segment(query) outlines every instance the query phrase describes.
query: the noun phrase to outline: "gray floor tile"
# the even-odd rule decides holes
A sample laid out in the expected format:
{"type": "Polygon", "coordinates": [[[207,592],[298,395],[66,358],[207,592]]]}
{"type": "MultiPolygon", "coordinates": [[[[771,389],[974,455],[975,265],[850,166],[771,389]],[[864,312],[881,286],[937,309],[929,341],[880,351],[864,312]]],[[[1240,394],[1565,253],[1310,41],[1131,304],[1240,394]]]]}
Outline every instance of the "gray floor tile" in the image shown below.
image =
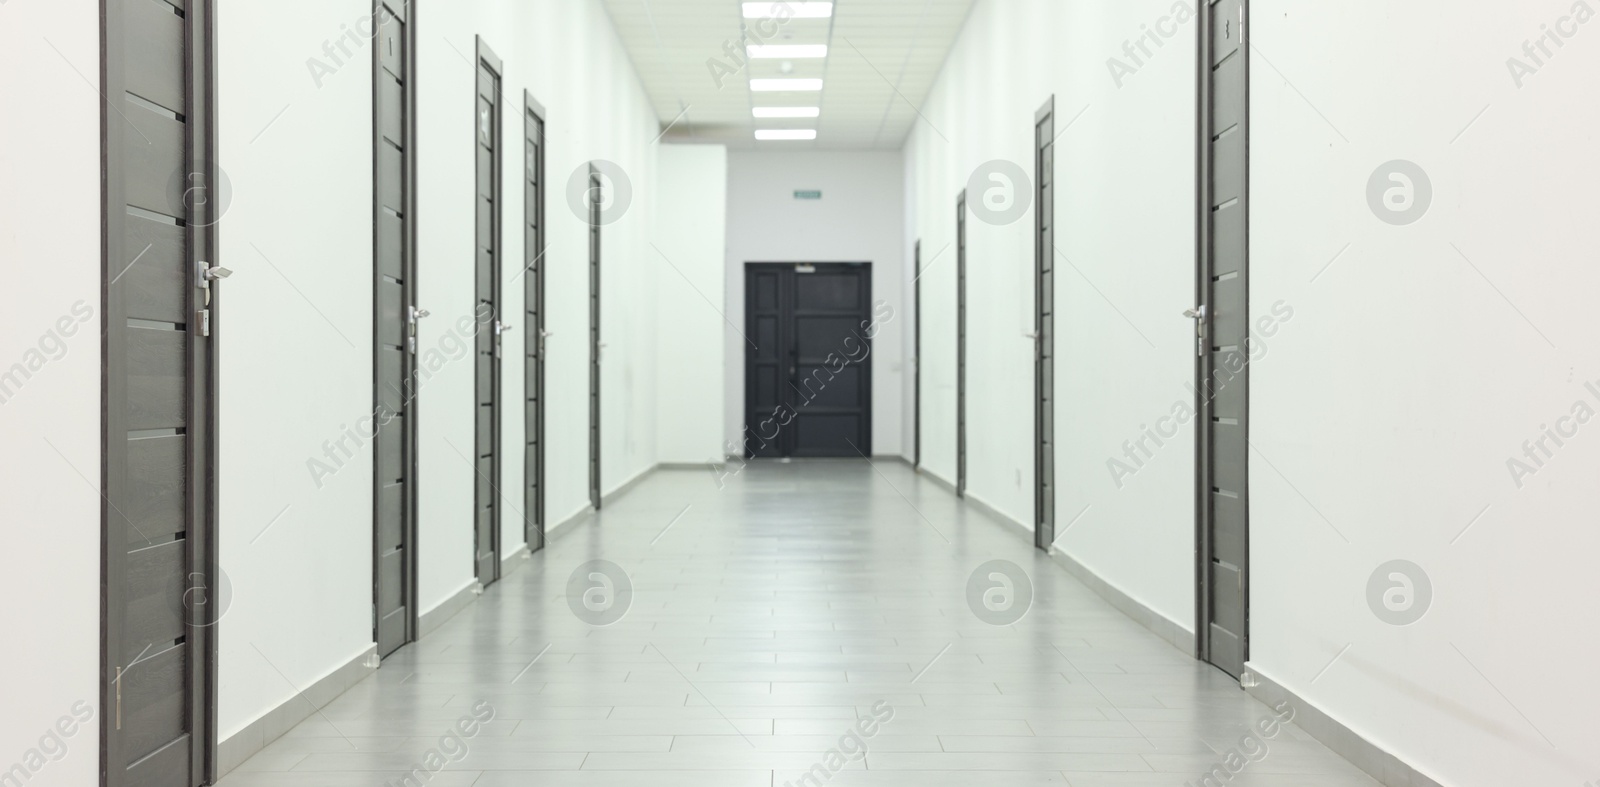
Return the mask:
{"type": "Polygon", "coordinates": [[[485,773],[472,787],[592,787],[770,787],[773,773],[767,770],[721,770],[635,771],[595,770],[591,771],[548,771],[526,772],[497,771],[485,773]]]}
{"type": "MultiPolygon", "coordinates": [[[[1124,616],[1001,526],[898,463],[822,462],[753,463],[719,490],[699,471],[661,471],[534,556],[433,634],[390,657],[379,671],[225,778],[218,787],[379,787],[402,780],[477,703],[490,702],[496,715],[426,787],[784,787],[821,768],[831,774],[827,787],[1028,787],[1177,787],[1208,770],[1246,725],[1269,713],[1224,675],[1183,655],[1124,616]],[[1010,626],[991,626],[972,613],[965,594],[969,572],[993,557],[1012,560],[1029,573],[1036,595],[1027,616],[1010,626]],[[593,626],[571,613],[564,592],[573,569],[592,558],[613,561],[629,574],[635,593],[627,615],[608,627],[593,626]],[[865,735],[855,727],[874,713],[888,717],[865,735]]],[[[1236,776],[1228,787],[1370,787],[1375,783],[1288,724],[1267,757],[1236,776]]]]}

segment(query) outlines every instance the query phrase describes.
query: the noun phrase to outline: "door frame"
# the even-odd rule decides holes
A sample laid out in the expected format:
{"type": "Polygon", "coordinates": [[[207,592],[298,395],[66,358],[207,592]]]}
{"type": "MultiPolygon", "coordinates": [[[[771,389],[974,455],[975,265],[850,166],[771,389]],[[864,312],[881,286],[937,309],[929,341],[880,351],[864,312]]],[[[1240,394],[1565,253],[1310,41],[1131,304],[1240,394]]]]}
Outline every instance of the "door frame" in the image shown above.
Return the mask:
{"type": "Polygon", "coordinates": [[[523,274],[528,277],[524,284],[525,321],[530,302],[534,318],[525,328],[524,367],[525,386],[531,370],[538,396],[532,424],[526,416],[528,392],[524,387],[524,445],[534,444],[535,466],[531,469],[524,463],[524,502],[527,507],[524,538],[531,552],[543,549],[546,537],[545,503],[546,499],[545,478],[545,420],[547,404],[545,342],[546,306],[545,277],[546,263],[542,260],[547,247],[546,218],[546,108],[526,89],[524,95],[524,121],[533,121],[539,135],[536,157],[531,162],[525,149],[525,164],[534,168],[533,200],[529,202],[525,195],[524,218],[524,255],[532,259],[523,274]],[[538,536],[537,547],[532,546],[534,533],[538,536]],[[530,481],[533,489],[531,496],[527,491],[530,481]],[[529,353],[529,344],[536,349],[529,353]]]}
{"type": "MultiPolygon", "coordinates": [[[[126,468],[126,438],[118,448],[113,438],[126,419],[119,402],[113,402],[112,377],[125,369],[125,351],[116,331],[102,331],[100,485],[101,573],[99,723],[100,784],[115,787],[123,783],[113,765],[117,687],[112,667],[120,668],[120,632],[112,612],[126,610],[126,533],[114,527],[113,517],[122,518],[112,502],[126,487],[117,463],[126,468]]],[[[218,510],[219,477],[218,360],[220,356],[222,289],[213,282],[208,303],[210,330],[206,343],[196,342],[194,325],[189,325],[185,360],[189,369],[204,368],[203,375],[190,375],[186,395],[188,447],[185,480],[190,489],[204,489],[203,504],[186,494],[186,593],[210,588],[190,584],[195,577],[220,577],[218,510]],[[196,419],[193,394],[203,388],[206,412],[196,419]]],[[[185,12],[186,128],[185,161],[187,172],[203,172],[207,184],[218,183],[217,82],[215,0],[189,0],[185,12]]],[[[197,785],[218,780],[218,604],[197,604],[201,617],[186,622],[189,662],[185,683],[191,745],[190,774],[197,785]]],[[[100,133],[102,167],[100,304],[104,327],[126,319],[124,306],[111,296],[115,255],[119,257],[128,208],[123,201],[126,168],[123,141],[127,124],[107,98],[100,107],[100,133]]],[[[118,0],[100,0],[100,72],[102,96],[126,93],[123,59],[125,51],[123,3],[118,0]]],[[[212,215],[200,224],[190,221],[185,228],[185,273],[191,275],[196,260],[220,266],[218,215],[212,215]]],[[[195,285],[188,286],[190,315],[196,313],[195,285]]]]}
{"type": "MultiPolygon", "coordinates": [[[[404,464],[407,481],[406,500],[401,527],[407,551],[403,564],[402,586],[407,600],[406,631],[402,646],[417,641],[420,630],[420,612],[418,608],[418,533],[419,409],[420,397],[415,389],[417,362],[416,310],[420,295],[417,258],[417,127],[415,110],[417,105],[416,0],[400,0],[404,8],[404,67],[408,75],[402,88],[407,112],[403,121],[407,144],[403,153],[406,220],[401,271],[405,274],[407,341],[413,344],[403,355],[402,372],[405,383],[404,464]]],[[[374,643],[379,642],[377,612],[380,596],[381,550],[378,539],[380,530],[378,496],[381,485],[379,462],[375,460],[373,476],[373,631],[374,643]]],[[[382,120],[378,103],[383,55],[375,39],[372,55],[374,147],[372,161],[374,174],[381,165],[378,149],[381,139],[382,120]]],[[[374,408],[381,400],[377,355],[382,344],[377,319],[380,309],[375,288],[373,306],[374,408]]],[[[380,242],[381,229],[377,218],[382,209],[375,178],[373,236],[374,254],[380,242]]],[[[383,12],[384,0],[372,0],[375,19],[383,12]]]]}
{"type": "Polygon", "coordinates": [[[962,189],[957,196],[956,249],[956,294],[957,298],[956,317],[957,338],[956,379],[957,394],[956,463],[956,495],[964,498],[966,493],[967,438],[966,387],[966,312],[967,308],[966,287],[966,216],[967,194],[966,189],[962,189]]]}
{"type": "Polygon", "coordinates": [[[589,226],[588,259],[590,286],[590,459],[589,475],[590,499],[593,510],[599,511],[603,503],[601,468],[602,352],[604,345],[601,339],[601,283],[602,239],[601,235],[604,183],[596,163],[590,162],[588,166],[588,222],[589,226]]]}
{"type": "Polygon", "coordinates": [[[914,420],[913,439],[913,468],[920,470],[921,464],[922,432],[922,409],[921,405],[922,385],[922,323],[921,242],[920,238],[914,241],[913,258],[914,277],[913,284],[914,296],[913,319],[914,342],[912,363],[913,367],[913,416],[914,420]]]}
{"type": "MultiPolygon", "coordinates": [[[[1196,114],[1195,259],[1195,303],[1206,307],[1204,352],[1197,352],[1194,364],[1196,428],[1195,451],[1195,567],[1196,659],[1213,664],[1210,626],[1212,610],[1210,595],[1214,549],[1210,500],[1211,455],[1211,398],[1204,395],[1212,368],[1209,347],[1214,314],[1208,282],[1211,268],[1209,195],[1212,177],[1208,147],[1210,142],[1212,29],[1208,4],[1200,10],[1197,28],[1196,114]]],[[[1242,241],[1245,304],[1249,304],[1250,232],[1250,60],[1249,56],[1250,0],[1240,0],[1241,26],[1240,56],[1243,79],[1239,133],[1243,134],[1244,150],[1240,201],[1243,208],[1244,230],[1242,241]]],[[[1250,655],[1251,592],[1250,573],[1249,505],[1244,505],[1246,561],[1240,566],[1244,625],[1241,634],[1241,663],[1248,663],[1250,655]]],[[[1241,421],[1248,447],[1250,399],[1250,378],[1248,364],[1240,375],[1245,399],[1241,421]]],[[[1249,454],[1245,454],[1245,488],[1249,487],[1249,454]]]]}
{"type": "MultiPolygon", "coordinates": [[[[503,238],[504,206],[504,63],[480,36],[476,36],[476,58],[473,79],[473,117],[477,121],[478,69],[486,67],[496,76],[496,92],[490,131],[492,148],[490,172],[492,197],[491,238],[494,245],[490,261],[491,296],[494,302],[494,321],[491,325],[491,366],[490,385],[493,392],[493,405],[490,422],[490,448],[493,458],[491,465],[490,494],[495,495],[500,487],[503,457],[502,434],[503,410],[503,361],[501,327],[504,308],[504,242],[503,238]]],[[[479,574],[479,550],[477,546],[477,514],[483,508],[475,490],[472,523],[474,531],[473,575],[484,588],[501,578],[502,572],[504,495],[492,506],[490,533],[493,554],[492,577],[487,579],[479,574]]],[[[475,153],[479,144],[475,121],[473,141],[475,153]]],[[[475,187],[473,194],[476,212],[479,190],[475,187]]],[[[477,252],[477,237],[474,229],[474,260],[477,252]]],[[[475,450],[474,467],[478,457],[475,450]]]]}
{"type": "MultiPolygon", "coordinates": [[[[1053,143],[1055,97],[1053,93],[1035,114],[1034,176],[1035,350],[1035,547],[1047,552],[1052,549],[1056,535],[1055,489],[1054,382],[1053,378],[1055,329],[1054,266],[1049,266],[1049,314],[1046,309],[1046,265],[1053,260],[1054,215],[1047,216],[1045,174],[1049,175],[1049,187],[1053,196],[1055,185],[1053,143]],[[1045,173],[1044,151],[1048,146],[1052,151],[1049,173],[1045,173]],[[1041,241],[1047,229],[1051,232],[1051,248],[1041,241]],[[1045,474],[1047,465],[1050,470],[1048,479],[1045,474]],[[1051,127],[1043,128],[1047,120],[1051,127]],[[1046,433],[1047,421],[1051,429],[1046,433]]],[[[1055,199],[1052,195],[1048,209],[1053,215],[1055,199]]]]}

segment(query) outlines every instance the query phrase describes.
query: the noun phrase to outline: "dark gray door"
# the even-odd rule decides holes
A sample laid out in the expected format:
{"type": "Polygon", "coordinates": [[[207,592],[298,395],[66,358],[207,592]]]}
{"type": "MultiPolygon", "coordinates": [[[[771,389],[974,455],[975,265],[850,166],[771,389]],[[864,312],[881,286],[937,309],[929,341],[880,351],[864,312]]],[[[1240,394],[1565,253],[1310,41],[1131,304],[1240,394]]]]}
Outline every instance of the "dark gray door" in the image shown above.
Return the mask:
{"type": "Polygon", "coordinates": [[[605,203],[602,179],[596,167],[591,163],[589,170],[588,208],[589,213],[590,349],[590,391],[589,402],[590,420],[589,487],[592,508],[600,510],[602,502],[601,475],[601,356],[605,345],[601,342],[601,237],[602,209],[605,203]]]}
{"type": "Polygon", "coordinates": [[[215,165],[214,4],[208,0],[103,0],[105,104],[102,123],[105,162],[103,283],[103,489],[102,765],[106,786],[193,787],[215,775],[215,627],[226,582],[217,568],[214,409],[219,305],[216,230],[224,197],[215,165]]]}
{"type": "Polygon", "coordinates": [[[525,513],[525,539],[530,552],[541,550],[544,544],[545,518],[544,458],[545,410],[545,342],[546,338],[544,304],[545,266],[544,262],[545,234],[544,108],[525,90],[524,249],[528,262],[522,273],[524,277],[524,348],[525,406],[524,420],[525,454],[524,507],[525,513]]]}
{"type": "Polygon", "coordinates": [[[913,399],[914,421],[913,448],[913,466],[919,468],[921,463],[921,381],[922,349],[921,336],[922,290],[920,281],[921,269],[920,240],[916,240],[914,247],[914,347],[913,359],[914,393],[913,399]]]}
{"type": "Polygon", "coordinates": [[[1035,494],[1036,548],[1049,551],[1055,540],[1055,480],[1053,376],[1054,352],[1053,298],[1054,294],[1053,259],[1053,211],[1054,195],[1053,180],[1054,100],[1053,95],[1036,113],[1035,207],[1036,317],[1035,333],[1036,351],[1036,397],[1035,494]]]}
{"type": "Polygon", "coordinates": [[[956,468],[956,487],[958,496],[964,496],[966,487],[966,449],[967,445],[966,392],[966,317],[967,313],[966,294],[966,191],[962,190],[958,196],[957,205],[956,240],[956,265],[957,307],[956,311],[957,353],[956,385],[957,389],[956,468]]]}
{"type": "Polygon", "coordinates": [[[375,454],[374,499],[374,639],[381,658],[416,638],[415,576],[416,448],[416,339],[417,301],[415,243],[415,154],[414,83],[414,28],[404,0],[378,0],[375,10],[380,25],[376,39],[374,82],[375,250],[374,283],[375,454]]]}
{"type": "Polygon", "coordinates": [[[1247,496],[1248,366],[1247,152],[1248,148],[1246,10],[1243,0],[1220,0],[1210,4],[1201,26],[1200,221],[1198,308],[1189,313],[1196,321],[1200,459],[1197,508],[1200,541],[1197,566],[1200,657],[1237,678],[1248,656],[1248,500],[1247,496]]]}
{"type": "Polygon", "coordinates": [[[746,330],[755,346],[747,349],[746,422],[750,457],[871,457],[871,361],[873,313],[871,298],[871,265],[864,263],[830,263],[802,264],[746,263],[746,330]]]}
{"type": "Polygon", "coordinates": [[[781,430],[787,427],[776,420],[775,414],[782,412],[790,400],[788,389],[792,376],[789,371],[788,358],[792,331],[781,305],[783,288],[783,266],[746,264],[746,334],[753,345],[746,350],[745,421],[744,443],[746,455],[750,457],[786,457],[781,430]]]}
{"type": "Polygon", "coordinates": [[[480,333],[476,345],[476,427],[474,459],[477,473],[475,499],[476,577],[485,587],[500,578],[501,502],[497,493],[500,476],[500,407],[502,334],[510,326],[502,321],[501,279],[502,275],[502,86],[503,64],[479,37],[477,43],[476,116],[477,230],[476,307],[480,314],[494,314],[491,329],[480,333]]]}

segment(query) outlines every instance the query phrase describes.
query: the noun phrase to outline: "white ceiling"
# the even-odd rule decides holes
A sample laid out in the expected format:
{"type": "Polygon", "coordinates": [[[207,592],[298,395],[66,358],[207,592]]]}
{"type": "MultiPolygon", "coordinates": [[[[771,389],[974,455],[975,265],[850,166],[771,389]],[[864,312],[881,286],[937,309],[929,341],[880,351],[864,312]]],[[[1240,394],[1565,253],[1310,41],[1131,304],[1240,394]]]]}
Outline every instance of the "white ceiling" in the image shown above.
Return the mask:
{"type": "MultiPolygon", "coordinates": [[[[743,18],[740,0],[603,0],[662,123],[665,141],[717,142],[749,149],[898,149],[918,118],[917,111],[934,81],[974,0],[836,0],[831,19],[791,18],[781,23],[743,18]],[[826,58],[791,60],[792,72],[782,72],[783,60],[751,59],[742,67],[725,52],[725,43],[734,42],[733,51],[741,54],[747,24],[752,45],[763,29],[777,31],[767,44],[827,44],[826,58]],[[822,78],[822,92],[751,92],[749,78],[822,78]],[[754,119],[753,106],[821,106],[820,117],[809,119],[754,119]],[[755,141],[756,128],[816,128],[816,141],[755,141]],[[715,58],[738,73],[724,76],[720,89],[707,62],[715,58]]],[[[786,0],[796,10],[817,0],[786,0]]]]}

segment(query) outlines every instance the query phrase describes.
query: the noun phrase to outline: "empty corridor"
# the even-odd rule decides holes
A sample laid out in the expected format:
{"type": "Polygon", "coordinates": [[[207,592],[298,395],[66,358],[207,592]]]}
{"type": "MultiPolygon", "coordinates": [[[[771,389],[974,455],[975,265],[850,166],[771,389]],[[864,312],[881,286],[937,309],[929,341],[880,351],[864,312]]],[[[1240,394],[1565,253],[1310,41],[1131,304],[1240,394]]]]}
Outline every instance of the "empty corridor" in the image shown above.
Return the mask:
{"type": "Polygon", "coordinates": [[[220,781],[224,787],[332,787],[395,784],[459,787],[563,786],[1000,785],[1069,784],[1076,787],[1208,784],[1337,787],[1377,784],[1293,726],[1242,691],[1235,680],[1179,651],[1122,615],[1017,534],[898,461],[751,462],[719,483],[710,471],[659,471],[608,505],[602,515],[569,528],[443,627],[384,661],[382,668],[220,781]],[[986,581],[969,591],[973,570],[993,560],[1013,561],[1029,579],[1012,588],[986,581]],[[1007,601],[1022,603],[1029,583],[1034,594],[1023,618],[1006,626],[1007,601]]]}

